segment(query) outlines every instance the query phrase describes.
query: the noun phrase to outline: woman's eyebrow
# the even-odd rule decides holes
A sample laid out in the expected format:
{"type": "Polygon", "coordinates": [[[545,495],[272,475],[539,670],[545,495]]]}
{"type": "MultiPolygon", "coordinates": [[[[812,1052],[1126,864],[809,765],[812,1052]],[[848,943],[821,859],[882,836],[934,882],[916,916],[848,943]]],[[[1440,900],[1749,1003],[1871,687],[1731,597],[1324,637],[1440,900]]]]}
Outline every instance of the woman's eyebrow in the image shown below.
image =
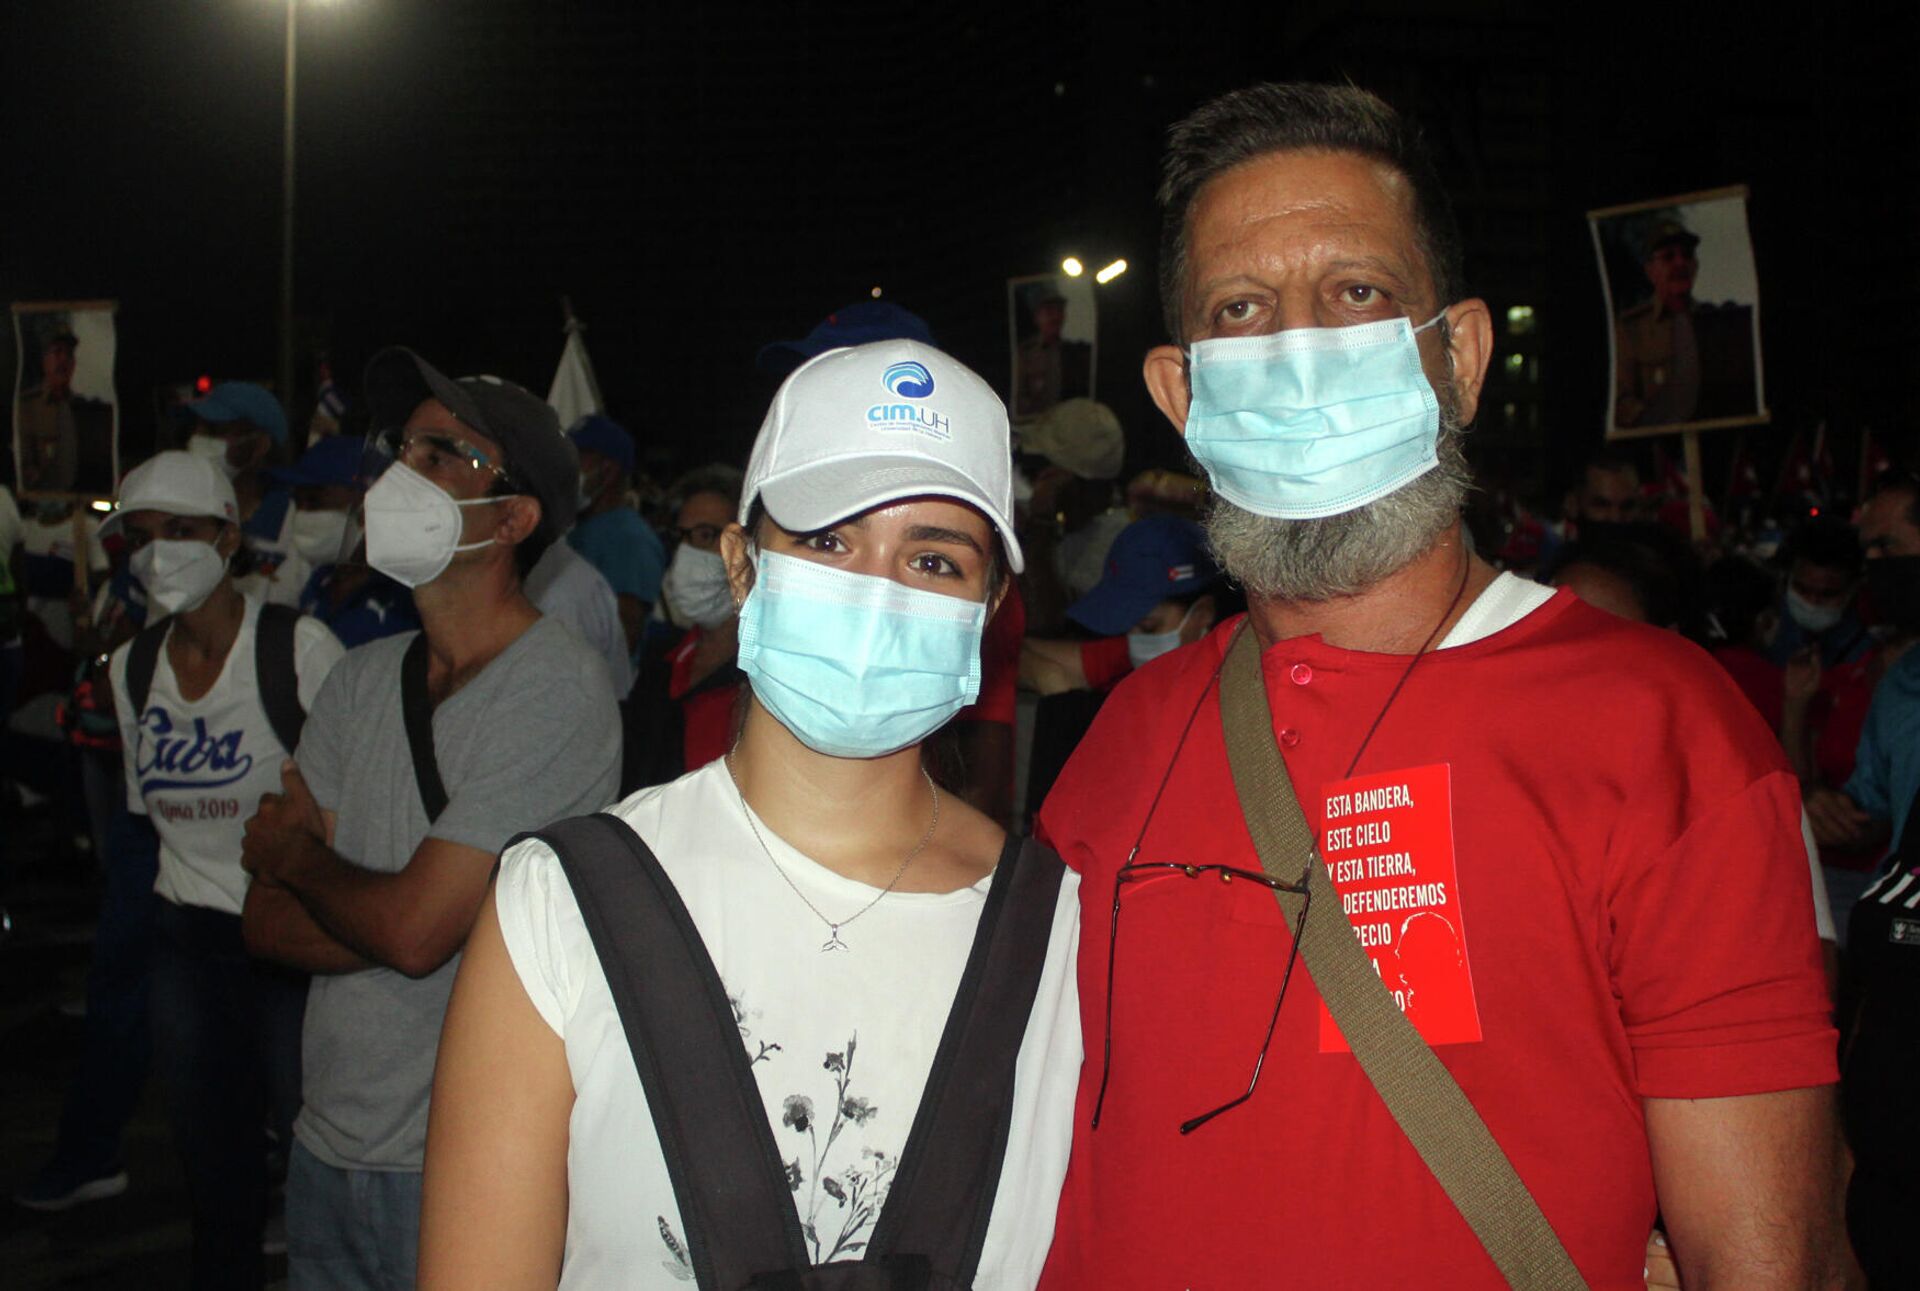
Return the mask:
{"type": "Polygon", "coordinates": [[[805,531],[790,531],[794,538],[802,540],[817,537],[837,530],[848,529],[865,530],[867,526],[867,518],[862,516],[853,518],[805,531]]]}
{"type": "Polygon", "coordinates": [[[916,525],[908,529],[906,536],[910,541],[928,541],[952,543],[968,547],[976,553],[985,554],[979,542],[967,533],[938,526],[916,525]]]}

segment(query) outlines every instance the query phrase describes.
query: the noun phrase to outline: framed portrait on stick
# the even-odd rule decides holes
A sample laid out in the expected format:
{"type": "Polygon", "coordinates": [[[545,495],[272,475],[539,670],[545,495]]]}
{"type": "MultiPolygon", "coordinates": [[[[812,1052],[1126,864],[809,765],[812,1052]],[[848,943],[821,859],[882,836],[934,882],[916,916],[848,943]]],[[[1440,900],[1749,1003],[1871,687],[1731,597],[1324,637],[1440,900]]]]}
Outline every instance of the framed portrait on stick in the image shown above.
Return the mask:
{"type": "Polygon", "coordinates": [[[1612,362],[1606,434],[1609,439],[1743,426],[1768,422],[1760,338],[1758,281],[1746,215],[1747,188],[1737,186],[1606,208],[1587,213],[1609,317],[1612,362]]]}
{"type": "Polygon", "coordinates": [[[1748,190],[1742,185],[1608,207],[1587,213],[1609,320],[1611,374],[1605,434],[1608,440],[1677,433],[1681,436],[1689,491],[1689,524],[1696,540],[1705,537],[1704,483],[1698,432],[1768,423],[1760,334],[1758,281],[1746,213],[1748,190]]]}
{"type": "Polygon", "coordinates": [[[111,301],[15,302],[11,307],[16,344],[17,376],[11,415],[15,475],[22,497],[83,499],[112,498],[117,484],[119,413],[114,381],[116,303],[111,301]]]}
{"type": "Polygon", "coordinates": [[[1016,424],[1037,418],[1065,399],[1094,396],[1094,360],[1097,326],[1094,292],[1091,277],[1046,274],[1008,280],[1009,329],[1012,360],[1010,412],[1016,424]]]}

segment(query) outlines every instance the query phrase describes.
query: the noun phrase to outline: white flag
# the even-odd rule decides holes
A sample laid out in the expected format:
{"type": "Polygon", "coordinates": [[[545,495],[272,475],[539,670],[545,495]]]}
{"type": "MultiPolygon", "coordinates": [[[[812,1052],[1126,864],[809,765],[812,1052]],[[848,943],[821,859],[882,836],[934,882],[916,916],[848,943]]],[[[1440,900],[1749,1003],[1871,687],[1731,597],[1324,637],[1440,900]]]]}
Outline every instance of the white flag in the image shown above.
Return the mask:
{"type": "Polygon", "coordinates": [[[584,326],[576,319],[569,317],[565,328],[566,339],[562,355],[546,401],[556,410],[562,429],[570,427],[583,416],[602,411],[603,401],[583,337],[584,326]]]}

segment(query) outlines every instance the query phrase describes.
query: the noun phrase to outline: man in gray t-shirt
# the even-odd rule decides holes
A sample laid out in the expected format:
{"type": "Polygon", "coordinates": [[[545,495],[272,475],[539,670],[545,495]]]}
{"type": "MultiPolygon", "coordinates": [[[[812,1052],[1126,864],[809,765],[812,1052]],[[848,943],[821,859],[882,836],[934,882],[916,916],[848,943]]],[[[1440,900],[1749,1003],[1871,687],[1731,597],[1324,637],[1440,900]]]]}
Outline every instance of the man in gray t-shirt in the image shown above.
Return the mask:
{"type": "MultiPolygon", "coordinates": [[[[514,835],[566,816],[589,813],[611,802],[617,790],[619,735],[617,711],[597,656],[556,620],[542,617],[433,713],[433,742],[449,805],[430,826],[414,775],[399,697],[401,661],[415,634],[382,639],[348,655],[321,693],[298,749],[301,772],[321,809],[337,813],[333,850],[370,872],[402,872],[425,839],[446,840],[493,858],[514,835]]],[[[425,963],[314,978],[303,1030],[304,1104],[294,1127],[299,1141],[323,1161],[340,1168],[421,1170],[428,1095],[440,1026],[458,962],[458,953],[419,977],[425,963]]]]}
{"type": "Polygon", "coordinates": [[[615,797],[621,757],[619,707],[599,657],[563,625],[542,617],[522,592],[522,574],[572,520],[578,463],[551,410],[527,391],[492,377],[450,380],[407,351],[387,350],[370,364],[365,385],[376,428],[394,428],[395,462],[366,494],[367,555],[374,568],[413,588],[424,630],[367,644],[337,665],[316,701],[280,795],[268,795],[248,827],[243,860],[253,877],[243,919],[250,950],[314,973],[303,1032],[303,1098],[286,1185],[289,1276],[293,1289],[412,1285],[430,1088],[439,1033],[462,946],[485,894],[496,854],[514,834],[604,806],[615,797]],[[434,777],[415,765],[403,693],[417,698],[445,803],[427,804],[434,777]]]}

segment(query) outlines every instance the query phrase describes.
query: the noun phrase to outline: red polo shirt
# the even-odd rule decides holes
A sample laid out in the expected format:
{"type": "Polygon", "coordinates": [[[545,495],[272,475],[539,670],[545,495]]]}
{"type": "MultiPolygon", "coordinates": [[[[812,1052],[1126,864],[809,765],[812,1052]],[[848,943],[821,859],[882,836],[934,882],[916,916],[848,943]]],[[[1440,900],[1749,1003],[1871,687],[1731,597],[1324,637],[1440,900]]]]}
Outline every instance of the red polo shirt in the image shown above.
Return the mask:
{"type": "MultiPolygon", "coordinates": [[[[1350,783],[1345,770],[1409,659],[1332,648],[1315,636],[1277,643],[1262,660],[1282,752],[1362,945],[1506,1151],[1592,1287],[1639,1288],[1655,1202],[1641,1099],[1736,1095],[1832,1083],[1836,1070],[1793,777],[1749,703],[1710,658],[1677,637],[1600,614],[1564,592],[1500,633],[1425,657],[1380,722],[1350,783]]],[[[1134,844],[1190,715],[1199,707],[1138,857],[1258,868],[1228,770],[1213,679],[1233,622],[1121,684],[1042,808],[1038,831],[1084,876],[1080,992],[1087,1051],[1071,1161],[1046,1288],[1498,1287],[1499,1275],[1332,1028],[1305,969],[1295,972],[1254,1098],[1184,1137],[1176,1126],[1244,1091],[1278,988],[1289,939],[1272,894],[1262,886],[1169,874],[1126,885],[1115,971],[1111,1081],[1099,1130],[1088,1129],[1101,1069],[1114,874],[1134,844]]]]}

